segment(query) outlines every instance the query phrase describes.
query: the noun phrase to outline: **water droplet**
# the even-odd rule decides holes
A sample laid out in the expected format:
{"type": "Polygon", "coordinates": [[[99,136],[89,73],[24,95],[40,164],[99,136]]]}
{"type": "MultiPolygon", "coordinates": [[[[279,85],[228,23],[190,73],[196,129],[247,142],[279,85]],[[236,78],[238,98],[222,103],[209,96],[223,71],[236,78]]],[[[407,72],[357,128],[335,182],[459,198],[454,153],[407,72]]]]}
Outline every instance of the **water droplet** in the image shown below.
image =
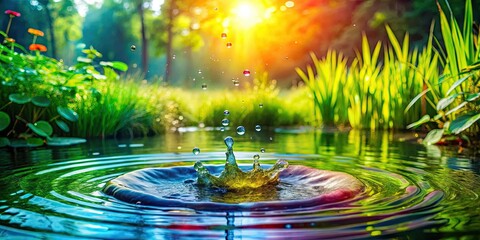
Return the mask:
{"type": "Polygon", "coordinates": [[[250,70],[246,69],[243,71],[243,75],[247,77],[250,76],[250,70]]]}
{"type": "Polygon", "coordinates": [[[224,126],[223,128],[222,126],[220,129],[221,132],[224,132],[225,130],[224,126]]]}
{"type": "Polygon", "coordinates": [[[141,201],[137,201],[136,204],[137,205],[141,205],[142,204],[141,201]]]}
{"type": "Polygon", "coordinates": [[[259,150],[263,153],[265,153],[265,150],[266,149],[262,148],[259,150]]]}
{"type": "Polygon", "coordinates": [[[207,88],[207,84],[203,83],[205,84],[201,84],[203,85],[201,86],[203,90],[206,90],[207,88]]]}
{"type": "Polygon", "coordinates": [[[232,43],[230,42],[229,41],[226,45],[227,48],[231,48],[232,47],[232,43]]]}
{"type": "Polygon", "coordinates": [[[287,224],[286,223],[285,228],[289,229],[293,227],[289,224],[287,224]]]}
{"type": "Polygon", "coordinates": [[[253,156],[254,160],[259,160],[260,156],[257,154],[256,154],[253,156]]]}
{"type": "Polygon", "coordinates": [[[229,110],[224,110],[224,115],[227,116],[230,114],[229,110]]]}
{"type": "Polygon", "coordinates": [[[176,59],[176,55],[174,54],[172,57],[173,61],[174,60],[176,59]]]}
{"type": "Polygon", "coordinates": [[[230,122],[229,120],[225,118],[225,119],[222,120],[222,125],[224,126],[228,126],[230,122]]]}
{"type": "Polygon", "coordinates": [[[196,81],[196,78],[194,78],[191,80],[196,81]]]}
{"type": "Polygon", "coordinates": [[[226,33],[222,33],[221,36],[222,39],[226,39],[227,38],[227,34],[226,33]]]}
{"type": "Polygon", "coordinates": [[[256,131],[259,132],[261,131],[261,126],[260,125],[256,125],[255,128],[256,131]]]}
{"type": "Polygon", "coordinates": [[[270,137],[269,140],[272,141],[273,141],[273,137],[270,137]]]}
{"type": "Polygon", "coordinates": [[[240,135],[244,135],[245,133],[245,128],[242,126],[238,126],[236,130],[237,130],[237,134],[240,135]]]}
{"type": "Polygon", "coordinates": [[[259,106],[259,108],[263,108],[263,103],[260,103],[259,106]]]}
{"type": "Polygon", "coordinates": [[[233,83],[235,87],[238,87],[240,84],[238,80],[233,80],[233,83]]]}
{"type": "Polygon", "coordinates": [[[227,136],[224,140],[225,144],[226,144],[227,148],[231,149],[233,147],[234,141],[232,137],[231,136],[227,136]]]}
{"type": "Polygon", "coordinates": [[[194,155],[198,155],[200,153],[200,149],[197,147],[195,147],[195,149],[194,147],[192,151],[194,155]]]}
{"type": "Polygon", "coordinates": [[[202,74],[202,70],[200,68],[198,71],[198,74],[202,74]]]}
{"type": "Polygon", "coordinates": [[[130,49],[132,50],[130,51],[135,51],[136,50],[136,46],[135,45],[131,45],[130,49]]]}

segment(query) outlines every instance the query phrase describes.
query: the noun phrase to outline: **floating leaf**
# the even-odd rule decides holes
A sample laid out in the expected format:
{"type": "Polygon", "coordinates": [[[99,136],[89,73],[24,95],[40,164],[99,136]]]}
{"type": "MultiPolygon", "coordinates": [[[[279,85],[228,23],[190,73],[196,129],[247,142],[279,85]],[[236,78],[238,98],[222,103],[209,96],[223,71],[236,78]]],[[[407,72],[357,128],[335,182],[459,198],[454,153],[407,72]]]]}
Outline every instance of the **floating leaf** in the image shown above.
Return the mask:
{"type": "Polygon", "coordinates": [[[68,108],[59,106],[57,108],[57,112],[64,118],[69,121],[74,122],[76,122],[78,119],[78,114],[72,110],[68,108]]]}
{"type": "Polygon", "coordinates": [[[468,128],[474,123],[480,119],[480,113],[475,115],[474,116],[471,112],[470,114],[463,115],[459,117],[452,121],[449,128],[452,133],[457,134],[461,133],[463,131],[468,128]]]}
{"type": "Polygon", "coordinates": [[[454,101],[458,95],[459,94],[455,94],[441,99],[439,100],[436,107],[437,109],[437,111],[443,110],[444,109],[454,101]]]}
{"type": "Polygon", "coordinates": [[[76,144],[85,143],[86,141],[86,139],[80,138],[62,137],[51,137],[53,138],[49,138],[46,143],[50,146],[67,146],[76,144]]]}
{"type": "Polygon", "coordinates": [[[70,130],[68,124],[61,120],[55,120],[56,125],[62,130],[63,130],[63,131],[68,133],[70,130]]]}
{"type": "Polygon", "coordinates": [[[410,124],[406,127],[407,129],[414,128],[415,128],[429,121],[430,121],[430,116],[428,115],[424,115],[421,119],[411,124],[410,124]]]}
{"type": "Polygon", "coordinates": [[[28,147],[38,147],[44,145],[44,143],[43,139],[39,138],[28,138],[26,141],[28,147]]]}
{"type": "Polygon", "coordinates": [[[14,94],[10,94],[9,96],[9,100],[12,102],[19,104],[25,104],[31,101],[31,98],[22,94],[16,93],[14,94]]]}
{"type": "Polygon", "coordinates": [[[424,144],[431,145],[436,143],[440,141],[443,135],[444,131],[443,127],[442,129],[434,129],[429,132],[425,138],[423,142],[424,144]]]}
{"type": "Polygon", "coordinates": [[[40,129],[47,134],[48,134],[48,136],[52,135],[53,131],[53,129],[50,123],[46,121],[42,121],[44,120],[40,121],[39,121],[34,124],[36,127],[40,129]]]}
{"type": "Polygon", "coordinates": [[[15,148],[22,147],[29,147],[29,145],[28,145],[26,140],[22,139],[13,139],[11,140],[10,141],[9,147],[10,146],[15,148]]]}
{"type": "Polygon", "coordinates": [[[4,137],[0,137],[0,147],[4,147],[10,145],[10,142],[8,138],[4,137]]]}
{"type": "Polygon", "coordinates": [[[51,101],[46,97],[44,96],[36,96],[31,99],[31,100],[34,105],[41,107],[47,107],[49,106],[51,101]]]}
{"type": "Polygon", "coordinates": [[[36,134],[42,137],[49,137],[49,134],[44,131],[40,128],[31,123],[28,123],[27,126],[36,134]]]}
{"type": "Polygon", "coordinates": [[[4,130],[6,128],[10,125],[11,120],[9,115],[6,113],[2,111],[0,111],[0,131],[4,130]]]}

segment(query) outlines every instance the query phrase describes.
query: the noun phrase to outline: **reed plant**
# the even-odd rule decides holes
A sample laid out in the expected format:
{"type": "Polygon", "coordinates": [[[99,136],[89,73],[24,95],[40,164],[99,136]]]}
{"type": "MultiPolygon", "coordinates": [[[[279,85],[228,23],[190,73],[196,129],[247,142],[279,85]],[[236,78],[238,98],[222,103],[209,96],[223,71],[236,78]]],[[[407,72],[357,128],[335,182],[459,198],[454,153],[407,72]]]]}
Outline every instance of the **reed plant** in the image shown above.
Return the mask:
{"type": "Polygon", "coordinates": [[[324,125],[344,124],[347,122],[348,92],[345,92],[346,88],[347,72],[347,58],[342,54],[335,51],[328,51],[325,57],[319,60],[313,53],[310,54],[313,62],[313,67],[307,66],[306,72],[305,72],[299,68],[296,68],[297,73],[306,84],[306,86],[310,89],[313,96],[313,104],[314,118],[317,125],[325,124],[324,125]]]}
{"type": "Polygon", "coordinates": [[[443,66],[443,72],[439,79],[437,86],[429,86],[415,98],[411,102],[409,106],[414,105],[420,97],[429,93],[435,98],[429,100],[429,104],[436,109],[436,115],[427,114],[415,122],[409,125],[409,129],[425,124],[429,125],[432,129],[428,134],[424,140],[426,144],[434,144],[449,136],[458,134],[465,139],[469,139],[468,135],[478,141],[478,133],[480,130],[480,108],[478,99],[480,95],[480,40],[478,36],[478,28],[474,34],[473,10],[471,0],[465,1],[465,8],[463,28],[460,27],[451,10],[447,0],[446,3],[449,15],[438,5],[440,16],[440,23],[442,38],[439,49],[443,66]]]}

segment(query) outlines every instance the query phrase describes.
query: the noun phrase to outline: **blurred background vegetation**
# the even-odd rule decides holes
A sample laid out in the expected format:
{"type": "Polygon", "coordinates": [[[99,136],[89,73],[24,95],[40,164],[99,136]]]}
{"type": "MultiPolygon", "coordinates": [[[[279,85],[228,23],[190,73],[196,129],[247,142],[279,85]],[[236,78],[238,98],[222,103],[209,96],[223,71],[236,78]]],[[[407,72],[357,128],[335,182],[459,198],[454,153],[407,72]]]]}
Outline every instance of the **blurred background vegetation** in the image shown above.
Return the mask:
{"type": "MultiPolygon", "coordinates": [[[[427,43],[430,25],[433,20],[438,23],[438,11],[435,0],[350,0],[346,1],[332,0],[289,1],[281,0],[241,1],[155,0],[1,0],[0,5],[1,10],[9,9],[23,13],[8,34],[24,47],[30,40],[26,28],[35,28],[44,31],[47,35],[40,42],[48,47],[47,55],[64,61],[70,66],[81,53],[82,46],[92,46],[104,55],[101,60],[109,61],[116,60],[125,62],[130,66],[129,72],[141,73],[149,81],[160,78],[171,85],[186,87],[200,87],[202,83],[207,83],[209,87],[224,86],[238,77],[241,83],[243,69],[250,69],[253,73],[267,71],[273,79],[278,79],[278,86],[290,86],[300,80],[293,68],[304,66],[312,61],[308,53],[313,52],[318,56],[324,56],[329,49],[341,52],[348,57],[354,56],[354,50],[361,48],[362,32],[366,34],[371,43],[387,39],[385,24],[389,25],[397,36],[403,35],[408,28],[412,48],[427,43]],[[232,48],[226,48],[227,41],[232,43],[232,48]],[[226,40],[221,38],[222,32],[227,34],[226,40]]],[[[450,5],[454,14],[462,21],[464,0],[450,0],[450,5]]],[[[480,0],[473,0],[474,13],[479,14],[480,0]]],[[[0,27],[5,28],[9,18],[0,18],[0,27]]],[[[440,31],[437,23],[434,31],[440,31]]]]}

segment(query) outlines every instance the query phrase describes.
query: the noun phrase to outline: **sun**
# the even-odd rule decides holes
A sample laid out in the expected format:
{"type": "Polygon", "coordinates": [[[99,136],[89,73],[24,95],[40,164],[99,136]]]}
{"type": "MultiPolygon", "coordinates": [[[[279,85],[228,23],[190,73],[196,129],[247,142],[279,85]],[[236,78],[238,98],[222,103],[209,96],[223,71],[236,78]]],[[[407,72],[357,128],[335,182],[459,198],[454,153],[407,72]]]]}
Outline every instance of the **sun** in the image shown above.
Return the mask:
{"type": "Polygon", "coordinates": [[[235,17],[236,23],[239,27],[245,28],[249,28],[261,22],[262,20],[262,15],[261,13],[264,7],[260,4],[256,4],[251,2],[242,2],[232,9],[232,12],[235,17]]]}

